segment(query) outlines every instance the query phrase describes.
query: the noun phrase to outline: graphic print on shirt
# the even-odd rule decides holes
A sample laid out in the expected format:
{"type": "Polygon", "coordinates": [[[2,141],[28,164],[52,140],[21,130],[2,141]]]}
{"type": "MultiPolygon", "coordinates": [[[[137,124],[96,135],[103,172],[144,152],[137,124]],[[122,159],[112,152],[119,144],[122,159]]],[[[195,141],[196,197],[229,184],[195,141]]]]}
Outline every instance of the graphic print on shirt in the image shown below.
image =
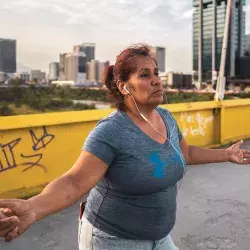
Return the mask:
{"type": "Polygon", "coordinates": [[[165,178],[166,176],[165,172],[165,168],[167,165],[167,163],[161,160],[160,156],[158,152],[152,152],[149,157],[149,160],[152,164],[153,162],[154,173],[153,171],[153,176],[157,178],[165,178]]]}

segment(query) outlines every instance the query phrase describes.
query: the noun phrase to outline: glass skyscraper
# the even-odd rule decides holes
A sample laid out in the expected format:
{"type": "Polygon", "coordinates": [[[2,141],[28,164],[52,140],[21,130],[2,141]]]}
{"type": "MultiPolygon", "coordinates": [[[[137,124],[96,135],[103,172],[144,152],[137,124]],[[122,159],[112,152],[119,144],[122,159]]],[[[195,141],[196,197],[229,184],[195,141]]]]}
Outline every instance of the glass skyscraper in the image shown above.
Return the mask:
{"type": "Polygon", "coordinates": [[[15,73],[16,71],[16,40],[0,38],[0,72],[9,73],[15,73]]]}
{"type": "Polygon", "coordinates": [[[93,59],[95,59],[95,44],[93,43],[85,43],[78,45],[74,46],[73,51],[76,52],[84,52],[86,55],[87,61],[89,62],[93,59]]]}
{"type": "MultiPolygon", "coordinates": [[[[195,77],[201,81],[211,81],[213,77],[218,73],[220,66],[221,55],[223,40],[225,23],[227,4],[227,0],[193,0],[194,11],[193,18],[193,70],[196,72],[195,77]]],[[[233,77],[236,75],[235,66],[236,59],[241,57],[244,55],[245,47],[245,14],[243,7],[245,4],[245,0],[232,0],[235,4],[232,8],[232,13],[231,13],[227,53],[225,69],[225,77],[233,77]]]]}
{"type": "Polygon", "coordinates": [[[165,48],[163,47],[154,47],[153,46],[152,51],[156,58],[158,65],[159,70],[160,72],[164,72],[166,71],[165,68],[165,48]]]}
{"type": "Polygon", "coordinates": [[[246,35],[246,49],[245,47],[246,51],[246,52],[249,56],[250,54],[250,34],[248,35],[246,35]]]}

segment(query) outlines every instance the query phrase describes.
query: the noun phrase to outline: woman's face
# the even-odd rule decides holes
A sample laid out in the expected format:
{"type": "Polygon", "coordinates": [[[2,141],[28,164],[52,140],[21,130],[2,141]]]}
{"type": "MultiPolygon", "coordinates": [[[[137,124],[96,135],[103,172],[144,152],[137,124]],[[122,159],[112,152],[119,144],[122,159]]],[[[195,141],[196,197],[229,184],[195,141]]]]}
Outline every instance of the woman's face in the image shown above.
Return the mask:
{"type": "Polygon", "coordinates": [[[137,67],[136,72],[131,75],[129,80],[125,85],[126,87],[134,97],[135,101],[141,105],[156,107],[163,102],[163,89],[162,82],[160,81],[158,68],[156,64],[153,59],[144,56],[140,56],[135,60],[137,67]]]}

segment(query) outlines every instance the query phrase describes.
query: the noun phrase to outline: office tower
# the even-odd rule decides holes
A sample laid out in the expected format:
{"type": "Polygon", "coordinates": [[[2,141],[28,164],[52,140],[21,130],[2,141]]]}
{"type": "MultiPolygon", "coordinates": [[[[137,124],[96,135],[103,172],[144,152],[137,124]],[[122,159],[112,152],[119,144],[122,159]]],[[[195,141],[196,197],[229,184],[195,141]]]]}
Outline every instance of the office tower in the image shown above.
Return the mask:
{"type": "Polygon", "coordinates": [[[16,40],[0,38],[0,72],[9,73],[15,73],[16,71],[16,40]]]}
{"type": "Polygon", "coordinates": [[[250,34],[248,35],[246,35],[246,44],[245,48],[246,54],[250,56],[250,34]]]}
{"type": "Polygon", "coordinates": [[[76,52],[78,53],[68,53],[65,57],[65,62],[64,69],[66,81],[73,81],[76,83],[81,83],[85,81],[86,79],[86,65],[87,61],[85,53],[81,52],[76,52]]]}
{"type": "Polygon", "coordinates": [[[246,35],[245,52],[245,56],[240,58],[236,60],[236,68],[237,78],[242,79],[250,79],[250,35],[246,35]]]}
{"type": "Polygon", "coordinates": [[[110,63],[109,61],[104,61],[106,62],[100,62],[99,65],[99,71],[97,79],[97,82],[101,82],[102,80],[103,74],[105,70],[105,69],[109,67],[110,63]]]}
{"type": "Polygon", "coordinates": [[[77,53],[82,52],[84,52],[86,55],[87,62],[90,62],[90,60],[95,59],[95,44],[93,43],[84,43],[77,45],[73,47],[73,52],[77,53]]]}
{"type": "Polygon", "coordinates": [[[99,75],[99,68],[100,62],[97,60],[92,59],[88,64],[88,78],[89,76],[88,80],[90,81],[94,81],[94,82],[98,81],[99,75]]]}
{"type": "MultiPolygon", "coordinates": [[[[202,82],[215,80],[219,70],[220,66],[225,24],[227,4],[227,0],[193,0],[194,11],[193,18],[193,69],[196,73],[196,78],[198,78],[200,85],[202,82]]],[[[243,7],[245,4],[245,0],[233,0],[232,15],[231,13],[227,54],[225,68],[225,77],[231,77],[235,76],[235,63],[237,58],[241,58],[244,54],[245,48],[245,13],[243,7]]]]}
{"type": "Polygon", "coordinates": [[[61,81],[65,81],[66,79],[66,74],[65,69],[66,59],[67,53],[62,53],[64,54],[60,54],[59,57],[59,80],[61,81]]]}
{"type": "Polygon", "coordinates": [[[163,47],[153,47],[152,50],[153,53],[156,58],[156,59],[158,63],[158,67],[160,72],[165,72],[165,48],[163,47]]]}
{"type": "Polygon", "coordinates": [[[51,62],[49,65],[49,79],[52,80],[57,80],[59,77],[59,63],[57,62],[51,62]]]}

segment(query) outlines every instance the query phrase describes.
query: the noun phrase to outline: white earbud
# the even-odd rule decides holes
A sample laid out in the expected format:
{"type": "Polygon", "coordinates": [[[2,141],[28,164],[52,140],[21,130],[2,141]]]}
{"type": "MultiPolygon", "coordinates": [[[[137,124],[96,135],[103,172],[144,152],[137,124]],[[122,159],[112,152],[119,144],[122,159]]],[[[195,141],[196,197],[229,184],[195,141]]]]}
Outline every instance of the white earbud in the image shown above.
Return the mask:
{"type": "Polygon", "coordinates": [[[125,85],[123,88],[127,93],[129,93],[132,98],[139,113],[142,118],[147,122],[148,122],[147,118],[141,113],[137,106],[133,96],[128,90],[125,85]]]}
{"type": "Polygon", "coordinates": [[[130,94],[130,93],[126,87],[125,85],[123,88],[126,92],[130,94]]]}

